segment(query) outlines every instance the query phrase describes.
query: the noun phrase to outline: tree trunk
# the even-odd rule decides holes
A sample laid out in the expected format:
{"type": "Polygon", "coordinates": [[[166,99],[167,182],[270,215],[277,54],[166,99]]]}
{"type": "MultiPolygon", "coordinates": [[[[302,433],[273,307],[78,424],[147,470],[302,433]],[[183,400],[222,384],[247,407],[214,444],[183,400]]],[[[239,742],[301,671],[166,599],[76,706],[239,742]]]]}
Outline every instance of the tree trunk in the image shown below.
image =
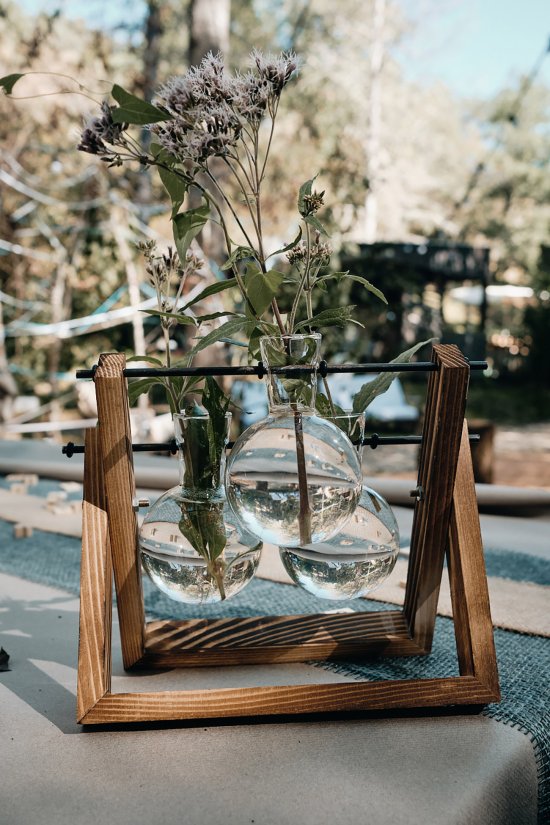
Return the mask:
{"type": "Polygon", "coordinates": [[[229,51],[230,0],[191,0],[189,8],[189,65],[197,65],[210,50],[214,53],[220,51],[226,56],[229,51]]]}
{"type": "Polygon", "coordinates": [[[381,75],[384,59],[384,34],[386,7],[386,0],[375,0],[374,5],[373,30],[370,57],[370,79],[369,120],[366,144],[366,160],[368,187],[365,203],[364,233],[364,243],[374,243],[378,238],[378,200],[380,177],[380,139],[382,106],[381,101],[381,75]]]}
{"type": "MultiPolygon", "coordinates": [[[[230,0],[191,0],[189,8],[189,65],[198,65],[208,52],[216,53],[220,50],[227,59],[229,51],[230,0]]],[[[209,222],[200,233],[198,240],[206,256],[220,263],[225,257],[225,242],[222,230],[218,225],[209,222]]],[[[223,180],[226,173],[224,162],[217,158],[212,158],[209,164],[212,172],[218,180],[223,180]]],[[[201,199],[191,191],[190,205],[195,207],[199,205],[201,199]]]]}

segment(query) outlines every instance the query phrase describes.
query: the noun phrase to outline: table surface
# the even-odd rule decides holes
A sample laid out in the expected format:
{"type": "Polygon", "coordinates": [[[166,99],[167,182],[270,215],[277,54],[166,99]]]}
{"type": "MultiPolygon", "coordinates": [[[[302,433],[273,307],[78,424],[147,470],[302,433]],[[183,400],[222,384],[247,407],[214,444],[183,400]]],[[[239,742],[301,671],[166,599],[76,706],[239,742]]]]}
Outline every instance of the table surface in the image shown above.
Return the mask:
{"type": "MultiPolygon", "coordinates": [[[[24,570],[17,575],[0,574],[0,643],[10,654],[10,672],[0,673],[0,723],[3,756],[0,789],[0,822],[4,825],[84,823],[171,823],[181,819],[190,824],[245,823],[355,823],[365,820],[382,825],[448,823],[531,825],[537,821],[537,765],[532,740],[517,728],[478,714],[448,711],[437,715],[405,715],[382,718],[363,714],[253,721],[191,722],[119,728],[84,729],[75,722],[76,666],[78,630],[78,599],[68,591],[26,580],[24,570]]],[[[113,691],[137,691],[260,684],[293,684],[349,680],[355,677],[306,664],[197,669],[136,676],[125,675],[120,662],[118,627],[114,622],[113,691]]],[[[485,517],[485,529],[504,553],[529,532],[527,521],[485,517]]],[[[528,542],[533,559],[548,557],[550,547],[544,543],[548,522],[530,520],[534,538],[528,542]]],[[[410,512],[397,510],[403,531],[409,530],[410,512]]]]}

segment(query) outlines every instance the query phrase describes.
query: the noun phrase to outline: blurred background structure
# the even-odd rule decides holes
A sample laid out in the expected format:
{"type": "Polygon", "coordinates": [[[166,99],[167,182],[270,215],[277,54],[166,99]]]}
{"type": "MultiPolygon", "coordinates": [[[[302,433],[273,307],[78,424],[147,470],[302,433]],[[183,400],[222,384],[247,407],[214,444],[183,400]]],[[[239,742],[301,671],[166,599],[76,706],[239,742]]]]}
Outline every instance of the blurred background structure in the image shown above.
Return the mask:
{"type": "MultiPolygon", "coordinates": [[[[319,173],[320,188],[326,189],[335,269],[347,268],[368,278],[388,296],[389,308],[372,300],[358,308],[365,328],[327,334],[325,357],[352,360],[388,360],[416,341],[433,336],[459,344],[468,356],[488,360],[488,374],[472,379],[468,414],[495,439],[497,453],[483,480],[550,486],[550,56],[550,10],[545,0],[464,0],[338,0],[119,0],[0,1],[0,74],[36,71],[17,84],[12,100],[0,95],[0,423],[3,438],[62,430],[64,419],[93,418],[93,406],[75,395],[74,369],[93,363],[101,350],[154,354],[162,339],[156,323],[141,312],[154,301],[135,243],[151,237],[170,244],[169,203],[156,180],[140,170],[107,169],[93,157],[75,151],[81,121],[95,106],[86,93],[106,94],[113,82],[150,99],[161,82],[198,62],[207,51],[222,49],[233,66],[242,65],[253,45],[268,51],[294,49],[304,61],[299,80],[285,94],[274,146],[266,219],[271,241],[279,246],[296,235],[295,192],[302,181],[319,173]]],[[[217,237],[204,235],[199,239],[214,277],[223,277],[215,265],[217,237]]],[[[403,383],[408,403],[420,408],[424,388],[409,380],[403,383]]],[[[415,469],[397,461],[390,471],[412,473],[415,469]]],[[[351,289],[350,303],[364,302],[364,293],[351,289]]],[[[175,344],[183,349],[189,342],[178,331],[175,344]]],[[[329,290],[321,303],[334,301],[329,290]]]]}

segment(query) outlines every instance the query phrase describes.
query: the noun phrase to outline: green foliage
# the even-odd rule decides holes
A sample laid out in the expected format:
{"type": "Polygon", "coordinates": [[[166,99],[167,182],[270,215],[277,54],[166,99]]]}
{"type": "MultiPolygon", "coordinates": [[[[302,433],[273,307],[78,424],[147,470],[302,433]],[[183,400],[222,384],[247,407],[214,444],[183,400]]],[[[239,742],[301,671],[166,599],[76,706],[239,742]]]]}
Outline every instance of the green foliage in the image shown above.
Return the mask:
{"type": "Polygon", "coordinates": [[[351,305],[343,307],[339,307],[332,309],[324,310],[310,318],[295,325],[296,332],[309,328],[317,330],[333,326],[345,327],[349,323],[353,323],[357,325],[362,326],[358,321],[354,320],[353,313],[355,306],[351,305]]]}
{"type": "Polygon", "coordinates": [[[290,243],[282,248],[275,251],[269,254],[266,258],[266,260],[277,255],[280,255],[293,249],[296,247],[302,238],[303,233],[301,227],[299,227],[298,233],[294,240],[290,243]]]}
{"type": "MultiPolygon", "coordinates": [[[[181,518],[179,522],[179,528],[181,532],[200,556],[211,562],[215,562],[222,554],[227,542],[223,512],[223,505],[216,503],[199,503],[193,502],[187,503],[183,501],[179,504],[181,508],[181,518]]],[[[208,571],[216,578],[216,570],[208,571]]]]}
{"type": "Polygon", "coordinates": [[[247,274],[244,280],[248,300],[252,306],[257,317],[261,317],[271,304],[273,299],[277,296],[280,286],[285,277],[283,273],[273,270],[266,272],[261,271],[258,267],[252,266],[248,268],[247,274]]]}
{"type": "Polygon", "coordinates": [[[256,253],[250,246],[236,246],[235,248],[225,262],[220,267],[222,271],[230,270],[241,261],[250,258],[254,258],[256,253]]]}
{"type": "Polygon", "coordinates": [[[180,312],[182,312],[194,305],[213,295],[234,287],[237,285],[236,278],[227,278],[229,279],[222,280],[208,286],[190,301],[180,308],[180,312]]]}
{"type": "Polygon", "coordinates": [[[19,80],[26,75],[19,73],[13,73],[0,78],[0,88],[3,88],[6,95],[11,95],[14,87],[18,80],[19,80]]]}
{"type": "MultiPolygon", "coordinates": [[[[381,373],[376,378],[371,381],[366,383],[353,398],[353,412],[359,413],[365,411],[375,398],[387,391],[391,384],[401,373],[397,372],[395,373],[381,373]]],[[[428,344],[432,343],[436,340],[434,338],[418,343],[393,359],[390,363],[406,363],[410,361],[415,353],[424,346],[428,344]]]]}
{"type": "Polygon", "coordinates": [[[338,283],[343,280],[347,280],[357,282],[363,285],[366,289],[377,297],[387,305],[388,302],[381,290],[380,290],[362,276],[352,274],[347,271],[344,272],[334,272],[321,277],[317,280],[317,284],[321,284],[329,280],[335,279],[338,283]]]}
{"type": "Polygon", "coordinates": [[[191,358],[200,352],[213,344],[227,339],[238,333],[249,330],[255,326],[246,316],[242,315],[231,319],[198,340],[197,344],[194,346],[189,354],[191,358]]]}
{"type": "Polygon", "coordinates": [[[210,208],[207,202],[198,207],[176,215],[172,219],[174,238],[180,261],[185,262],[187,252],[193,239],[197,236],[208,220],[210,212],[210,208]]]}
{"type": "Polygon", "coordinates": [[[172,203],[172,219],[176,216],[184,201],[189,188],[190,180],[184,171],[174,168],[177,164],[177,159],[157,143],[152,142],[150,148],[157,165],[157,169],[161,182],[169,195],[172,203]]]}
{"type": "Polygon", "coordinates": [[[329,236],[327,231],[315,215],[307,215],[304,219],[305,223],[311,226],[314,230],[318,231],[322,235],[329,236]]]}
{"type": "Polygon", "coordinates": [[[115,123],[145,125],[170,120],[170,116],[153,105],[126,91],[116,83],[112,89],[111,94],[120,106],[112,111],[112,118],[115,123]]]}

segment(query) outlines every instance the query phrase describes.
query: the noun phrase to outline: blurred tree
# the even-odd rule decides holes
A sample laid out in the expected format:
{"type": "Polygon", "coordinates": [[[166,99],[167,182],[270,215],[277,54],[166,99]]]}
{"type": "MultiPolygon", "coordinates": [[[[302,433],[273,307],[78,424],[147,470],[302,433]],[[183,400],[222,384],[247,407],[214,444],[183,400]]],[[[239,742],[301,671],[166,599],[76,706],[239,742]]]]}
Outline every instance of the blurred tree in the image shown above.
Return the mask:
{"type": "MultiPolygon", "coordinates": [[[[76,119],[91,108],[88,89],[101,97],[107,86],[98,79],[107,73],[130,71],[133,59],[128,53],[123,57],[108,45],[102,33],[89,31],[80,22],[68,21],[57,13],[33,18],[23,15],[14,4],[7,4],[0,19],[1,62],[12,70],[31,71],[20,83],[14,97],[22,98],[21,104],[0,98],[0,201],[0,274],[2,290],[14,298],[14,304],[5,307],[6,320],[57,323],[79,314],[89,314],[120,285],[123,274],[108,228],[110,207],[108,179],[99,172],[97,163],[84,162],[76,150],[76,119]],[[52,67],[67,77],[49,76],[52,67]],[[81,86],[70,78],[81,78],[81,86]]],[[[13,358],[21,386],[36,389],[38,378],[48,376],[51,393],[57,394],[59,373],[73,366],[71,342],[53,334],[43,338],[11,337],[18,331],[12,322],[7,324],[7,354],[13,358]]]]}

